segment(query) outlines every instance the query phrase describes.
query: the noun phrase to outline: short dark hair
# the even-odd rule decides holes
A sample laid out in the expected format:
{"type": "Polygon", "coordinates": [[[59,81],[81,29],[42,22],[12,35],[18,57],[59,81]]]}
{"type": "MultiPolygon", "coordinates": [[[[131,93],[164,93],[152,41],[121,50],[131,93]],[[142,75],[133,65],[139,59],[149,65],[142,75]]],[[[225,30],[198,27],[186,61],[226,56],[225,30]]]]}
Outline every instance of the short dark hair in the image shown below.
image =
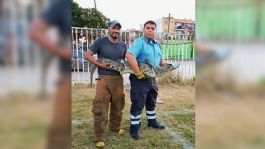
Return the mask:
{"type": "Polygon", "coordinates": [[[144,29],[146,25],[149,24],[155,25],[156,28],[156,23],[154,21],[150,20],[144,23],[144,29]]]}

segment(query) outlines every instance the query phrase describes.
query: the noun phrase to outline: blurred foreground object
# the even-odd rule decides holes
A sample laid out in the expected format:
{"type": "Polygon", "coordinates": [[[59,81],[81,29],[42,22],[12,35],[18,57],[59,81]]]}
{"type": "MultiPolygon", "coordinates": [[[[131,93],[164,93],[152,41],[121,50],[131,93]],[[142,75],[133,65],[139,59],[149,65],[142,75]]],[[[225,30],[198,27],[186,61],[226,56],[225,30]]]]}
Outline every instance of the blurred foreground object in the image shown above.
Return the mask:
{"type": "Polygon", "coordinates": [[[61,145],[56,147],[50,143],[47,148],[70,148],[70,113],[70,99],[71,94],[70,89],[70,73],[67,68],[69,68],[71,55],[70,49],[71,43],[70,39],[71,31],[71,1],[65,0],[55,0],[51,1],[43,0],[2,0],[0,3],[0,68],[0,119],[4,122],[0,127],[1,134],[0,137],[0,148],[43,148],[45,142],[45,137],[47,134],[47,127],[50,122],[52,117],[52,123],[49,129],[48,136],[53,136],[53,138],[49,137],[49,142],[56,142],[52,144],[61,145]],[[34,40],[36,44],[29,39],[28,32],[30,36],[34,40]],[[58,54],[50,49],[57,49],[58,54]],[[54,110],[51,110],[51,104],[53,104],[54,110]],[[32,26],[31,22],[36,19],[32,26]],[[46,9],[40,14],[44,7],[46,9]],[[57,67],[59,61],[59,70],[57,67]]]}
{"type": "Polygon", "coordinates": [[[211,148],[265,148],[265,119],[263,115],[265,111],[265,91],[264,81],[265,75],[265,43],[263,42],[265,38],[265,1],[261,0],[251,0],[219,1],[199,0],[196,7],[197,25],[196,32],[197,30],[197,61],[196,96],[197,100],[196,107],[197,136],[196,138],[197,148],[202,148],[204,149],[211,148]]]}
{"type": "Polygon", "coordinates": [[[40,46],[45,50],[50,53],[59,58],[59,80],[56,88],[54,97],[53,114],[52,122],[49,129],[48,134],[48,140],[46,148],[49,149],[57,149],[59,148],[66,149],[71,147],[71,74],[71,38],[71,0],[53,0],[50,4],[46,10],[42,12],[39,18],[34,21],[29,33],[30,37],[40,46]],[[59,33],[59,41],[57,42],[52,41],[46,33],[50,27],[55,27],[59,33]]]}

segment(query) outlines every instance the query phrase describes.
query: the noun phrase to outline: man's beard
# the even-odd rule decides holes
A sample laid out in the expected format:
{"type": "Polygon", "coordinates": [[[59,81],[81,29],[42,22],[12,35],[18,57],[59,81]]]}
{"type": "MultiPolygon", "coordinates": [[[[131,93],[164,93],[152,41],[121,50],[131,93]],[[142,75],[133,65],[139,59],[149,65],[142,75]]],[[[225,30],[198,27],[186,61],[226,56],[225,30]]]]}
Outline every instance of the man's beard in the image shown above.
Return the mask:
{"type": "Polygon", "coordinates": [[[114,39],[118,39],[119,37],[119,35],[115,33],[110,35],[112,36],[111,37],[114,39]],[[116,35],[115,36],[115,34],[116,34],[116,35]]]}

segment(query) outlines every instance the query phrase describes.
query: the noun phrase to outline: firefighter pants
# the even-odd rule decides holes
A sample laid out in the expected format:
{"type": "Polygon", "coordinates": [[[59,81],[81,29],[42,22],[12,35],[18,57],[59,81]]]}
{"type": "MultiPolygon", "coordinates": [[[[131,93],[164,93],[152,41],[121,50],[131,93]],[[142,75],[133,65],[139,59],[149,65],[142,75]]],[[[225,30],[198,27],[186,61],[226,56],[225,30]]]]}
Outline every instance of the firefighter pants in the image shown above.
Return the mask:
{"type": "Polygon", "coordinates": [[[122,76],[99,76],[96,87],[96,94],[95,98],[93,102],[92,112],[94,115],[94,130],[96,141],[105,141],[104,135],[104,131],[107,124],[109,120],[109,129],[113,131],[119,131],[125,102],[125,97],[124,93],[123,80],[122,76]],[[110,113],[108,112],[109,110],[110,108],[110,113]]]}

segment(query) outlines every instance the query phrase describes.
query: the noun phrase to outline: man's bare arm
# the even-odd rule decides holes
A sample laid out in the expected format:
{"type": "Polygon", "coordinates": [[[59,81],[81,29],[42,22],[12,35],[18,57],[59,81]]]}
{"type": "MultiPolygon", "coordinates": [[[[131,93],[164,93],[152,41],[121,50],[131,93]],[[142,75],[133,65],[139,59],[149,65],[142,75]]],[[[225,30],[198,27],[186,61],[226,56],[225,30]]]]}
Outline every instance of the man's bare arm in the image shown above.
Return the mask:
{"type": "Polygon", "coordinates": [[[129,63],[131,68],[135,74],[137,74],[141,73],[141,72],[138,65],[134,55],[130,54],[131,53],[126,53],[126,55],[125,55],[128,62],[129,63]]]}
{"type": "Polygon", "coordinates": [[[63,59],[70,60],[71,58],[71,49],[66,49],[62,47],[58,44],[54,42],[45,34],[49,26],[44,20],[40,19],[38,19],[32,24],[31,28],[28,33],[31,39],[37,43],[44,49],[58,56],[63,59]]]}
{"type": "Polygon", "coordinates": [[[105,64],[103,64],[99,62],[93,57],[94,53],[90,50],[88,50],[85,54],[85,59],[89,61],[91,63],[97,65],[97,66],[102,68],[105,69],[109,69],[109,66],[105,64]]]}

